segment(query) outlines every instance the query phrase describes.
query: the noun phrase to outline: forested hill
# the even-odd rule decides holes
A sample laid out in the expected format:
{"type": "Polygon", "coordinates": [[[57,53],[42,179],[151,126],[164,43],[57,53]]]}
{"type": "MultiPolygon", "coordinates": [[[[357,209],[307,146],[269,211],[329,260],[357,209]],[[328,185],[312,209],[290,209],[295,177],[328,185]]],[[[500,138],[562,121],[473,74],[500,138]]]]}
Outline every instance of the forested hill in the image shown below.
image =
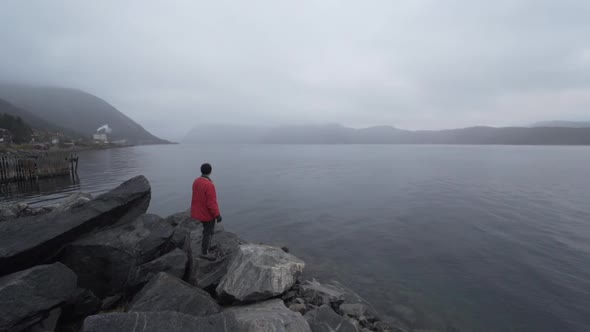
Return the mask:
{"type": "MultiPolygon", "coordinates": [[[[33,127],[39,125],[39,119],[45,122],[47,126],[62,128],[72,131],[84,137],[90,137],[95,133],[96,129],[106,124],[112,129],[111,140],[119,140],[124,139],[133,144],[156,144],[168,142],[151,134],[140,125],[128,117],[104,100],[81,90],[52,87],[41,87],[0,83],[0,98],[4,99],[33,116],[36,121],[29,121],[33,127]]],[[[24,115],[23,120],[28,121],[24,115]]]]}

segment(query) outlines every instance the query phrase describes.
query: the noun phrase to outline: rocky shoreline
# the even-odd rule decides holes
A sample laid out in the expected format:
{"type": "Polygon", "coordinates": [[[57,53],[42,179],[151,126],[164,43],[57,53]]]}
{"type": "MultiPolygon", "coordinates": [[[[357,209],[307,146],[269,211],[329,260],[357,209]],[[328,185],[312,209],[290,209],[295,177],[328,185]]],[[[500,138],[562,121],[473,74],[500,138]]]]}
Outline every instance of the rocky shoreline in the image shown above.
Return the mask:
{"type": "Polygon", "coordinates": [[[383,319],[360,295],[335,281],[320,283],[314,279],[306,280],[300,276],[306,264],[283,248],[250,243],[219,226],[214,235],[212,251],[216,260],[199,259],[202,226],[192,220],[186,211],[164,218],[146,213],[151,197],[151,188],[146,178],[139,175],[111,191],[92,199],[84,196],[68,204],[32,215],[0,222],[0,331],[310,331],[414,331],[405,317],[383,319]]]}

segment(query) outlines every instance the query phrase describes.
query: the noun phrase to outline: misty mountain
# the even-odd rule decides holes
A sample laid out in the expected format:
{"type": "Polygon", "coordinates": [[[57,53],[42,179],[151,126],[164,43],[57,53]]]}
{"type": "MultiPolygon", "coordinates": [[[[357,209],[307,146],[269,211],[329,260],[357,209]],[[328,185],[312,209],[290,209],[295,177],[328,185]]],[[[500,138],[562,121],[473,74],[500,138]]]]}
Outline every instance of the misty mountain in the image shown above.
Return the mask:
{"type": "Polygon", "coordinates": [[[577,128],[590,128],[590,122],[574,121],[546,121],[544,122],[538,122],[532,125],[532,127],[556,127],[577,128]]]}
{"type": "Polygon", "coordinates": [[[21,113],[26,114],[21,117],[32,126],[50,130],[64,128],[85,137],[89,137],[95,133],[97,128],[107,123],[112,130],[110,137],[113,140],[127,139],[130,144],[151,144],[166,143],[166,141],[158,138],[147,131],[141,126],[102,99],[81,90],[51,87],[42,87],[8,84],[0,84],[0,97],[19,108],[21,113]]]}
{"type": "Polygon", "coordinates": [[[492,127],[473,127],[460,129],[433,131],[408,131],[386,126],[373,127],[362,129],[357,129],[334,125],[322,126],[285,126],[270,128],[257,128],[239,127],[240,131],[233,131],[233,126],[207,126],[194,128],[184,139],[183,143],[254,143],[277,144],[478,144],[523,145],[590,145],[590,128],[576,128],[542,127],[535,128],[517,127],[496,128],[492,127]]]}
{"type": "Polygon", "coordinates": [[[261,143],[268,132],[271,128],[251,126],[227,125],[202,125],[195,128],[188,133],[183,140],[183,142],[190,143],[243,143],[248,144],[261,143]]]}
{"type": "Polygon", "coordinates": [[[60,131],[64,130],[64,129],[54,125],[35,115],[21,108],[17,107],[5,100],[0,99],[0,114],[6,114],[10,115],[14,117],[18,117],[22,118],[24,122],[30,126],[35,129],[43,130],[60,131]]]}

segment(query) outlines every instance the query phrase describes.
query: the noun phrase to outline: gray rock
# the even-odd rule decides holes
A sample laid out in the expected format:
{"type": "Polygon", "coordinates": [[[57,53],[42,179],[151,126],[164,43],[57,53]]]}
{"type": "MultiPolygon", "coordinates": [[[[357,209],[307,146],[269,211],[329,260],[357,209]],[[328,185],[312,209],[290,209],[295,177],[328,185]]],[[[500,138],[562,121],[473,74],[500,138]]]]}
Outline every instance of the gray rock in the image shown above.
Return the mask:
{"type": "Polygon", "coordinates": [[[44,206],[42,207],[34,208],[30,208],[25,211],[18,217],[37,216],[49,213],[55,210],[53,206],[44,206]]]}
{"type": "Polygon", "coordinates": [[[58,307],[54,309],[49,312],[42,318],[40,322],[34,325],[27,330],[27,332],[40,332],[55,331],[57,324],[58,320],[59,320],[62,313],[62,309],[58,307]]]}
{"type": "Polygon", "coordinates": [[[173,233],[173,228],[160,217],[153,215],[142,215],[131,223],[100,231],[70,244],[66,246],[60,260],[78,274],[80,286],[91,290],[100,298],[113,295],[130,286],[135,277],[137,267],[154,259],[163,253],[173,233]]]}
{"type": "MultiPolygon", "coordinates": [[[[0,204],[0,221],[8,221],[19,218],[28,216],[37,215],[37,209],[40,215],[42,211],[46,211],[43,209],[39,209],[31,208],[28,204],[20,202],[21,203],[5,204],[0,204]]],[[[49,212],[53,209],[48,209],[47,212],[49,212]]]]}
{"type": "Polygon", "coordinates": [[[226,297],[243,302],[250,302],[264,300],[284,293],[294,285],[298,276],[302,273],[305,263],[301,260],[292,255],[285,252],[279,248],[262,245],[250,244],[246,244],[239,247],[231,262],[225,275],[217,288],[217,293],[222,297],[226,297]]]}
{"type": "Polygon", "coordinates": [[[122,293],[111,296],[109,296],[103,299],[101,303],[101,311],[105,311],[117,309],[117,308],[122,301],[123,299],[123,294],[120,294],[122,293]]]}
{"type": "Polygon", "coordinates": [[[366,308],[364,315],[369,321],[381,320],[377,312],[372,305],[365,300],[359,295],[355,292],[338,281],[333,280],[328,283],[324,285],[343,294],[344,300],[341,304],[363,304],[366,308]]]}
{"type": "Polygon", "coordinates": [[[297,291],[293,290],[291,290],[287,292],[282,296],[282,300],[289,301],[297,297],[298,295],[297,291]]]}
{"type": "Polygon", "coordinates": [[[361,303],[366,305],[368,310],[370,309],[370,305],[359,295],[351,289],[347,287],[341,283],[335,280],[333,280],[325,284],[332,288],[337,290],[343,294],[344,294],[344,303],[351,303],[349,304],[361,303]]]}
{"type": "Polygon", "coordinates": [[[413,309],[403,305],[395,305],[393,308],[394,312],[404,321],[410,324],[415,324],[417,321],[416,313],[413,309]]]}
{"type": "Polygon", "coordinates": [[[41,265],[0,278],[0,323],[0,331],[19,331],[36,324],[47,318],[48,314],[61,304],[69,299],[76,289],[77,276],[73,272],[61,263],[56,263],[49,265],[41,265]]]}
{"type": "Polygon", "coordinates": [[[53,211],[61,212],[65,212],[82,205],[87,202],[89,202],[92,198],[91,194],[89,194],[78,192],[67,197],[58,204],[47,205],[39,207],[32,207],[25,203],[5,204],[0,205],[0,221],[4,221],[14,219],[26,217],[43,215],[53,211]]]}
{"type": "Polygon", "coordinates": [[[329,305],[322,305],[322,306],[307,313],[305,317],[310,327],[313,332],[357,332],[360,330],[347,319],[334,312],[329,305]]]}
{"type": "Polygon", "coordinates": [[[204,289],[218,284],[223,276],[225,275],[233,253],[235,253],[238,247],[245,242],[236,235],[232,233],[221,230],[216,230],[211,243],[217,248],[210,251],[217,258],[213,261],[198,258],[201,253],[201,243],[202,237],[201,230],[190,232],[190,241],[187,242],[186,249],[189,257],[188,276],[188,281],[192,284],[204,289]]]}
{"type": "Polygon", "coordinates": [[[201,223],[191,218],[190,211],[187,211],[175,214],[174,214],[164,219],[175,228],[174,234],[172,240],[173,245],[178,248],[184,248],[190,239],[190,234],[192,231],[199,230],[202,232],[202,227],[201,223]]]}
{"type": "Polygon", "coordinates": [[[160,332],[164,331],[185,332],[196,332],[200,331],[213,332],[231,332],[240,331],[237,327],[237,323],[232,315],[220,314],[204,317],[197,317],[176,312],[169,311],[165,312],[146,312],[116,313],[102,314],[88,317],[84,322],[82,332],[104,332],[123,331],[160,332]]]}
{"type": "Polygon", "coordinates": [[[0,275],[8,274],[40,264],[55,256],[65,245],[99,228],[107,227],[116,223],[123,223],[135,218],[146,211],[150,201],[151,193],[150,185],[145,177],[139,176],[128,181],[111,191],[106,193],[87,203],[83,207],[61,213],[57,212],[0,223],[0,275]]]}
{"type": "Polygon", "coordinates": [[[19,215],[21,214],[25,211],[30,208],[28,204],[24,203],[20,202],[22,203],[18,203],[14,204],[13,208],[16,212],[18,216],[19,215]]]}
{"type": "Polygon", "coordinates": [[[321,306],[327,304],[337,306],[343,303],[345,298],[345,294],[344,291],[332,285],[326,284],[321,284],[315,280],[304,282],[300,287],[301,294],[307,302],[317,306],[321,306]]]}
{"type": "Polygon", "coordinates": [[[389,324],[385,322],[379,321],[381,322],[376,322],[374,325],[374,330],[378,332],[391,332],[395,331],[393,327],[389,324]]]}
{"type": "Polygon", "coordinates": [[[129,311],[157,312],[160,311],[174,311],[196,316],[204,316],[219,313],[220,309],[219,305],[213,300],[209,294],[204,291],[194,287],[183,281],[175,277],[165,273],[159,273],[135,296],[130,305],[129,311]]]}
{"type": "Polygon", "coordinates": [[[378,321],[373,324],[373,329],[378,332],[406,332],[410,331],[417,332],[417,330],[412,330],[409,326],[398,319],[393,318],[389,318],[385,321],[378,321]]]}
{"type": "Polygon", "coordinates": [[[19,211],[15,210],[15,206],[11,204],[0,204],[0,222],[14,219],[18,217],[18,212],[19,211]]]}
{"type": "Polygon", "coordinates": [[[83,317],[97,313],[101,308],[102,303],[100,299],[94,295],[92,291],[85,289],[78,288],[72,295],[68,301],[69,306],[71,310],[67,313],[74,317],[83,317]]]}
{"type": "Polygon", "coordinates": [[[136,270],[135,279],[129,284],[132,286],[145,284],[151,280],[158,272],[165,272],[178,278],[182,279],[185,274],[188,261],[188,255],[182,250],[177,248],[172,251],[154,260],[139,266],[136,270]]]}
{"type": "Polygon", "coordinates": [[[358,318],[359,317],[364,316],[367,311],[367,306],[363,304],[359,303],[352,304],[346,303],[341,305],[340,304],[339,310],[344,314],[349,316],[358,318]]]}
{"type": "Polygon", "coordinates": [[[77,192],[69,196],[54,206],[50,207],[53,211],[63,212],[82,207],[85,204],[92,200],[92,195],[88,193],[77,192]]]}
{"type": "Polygon", "coordinates": [[[289,310],[300,313],[300,314],[304,315],[306,311],[306,307],[305,304],[301,303],[294,303],[289,306],[289,310]]]}
{"type": "Polygon", "coordinates": [[[180,224],[184,221],[193,221],[191,217],[191,213],[190,209],[185,210],[185,211],[173,214],[165,218],[166,223],[167,222],[174,227],[178,226],[180,224]]]}
{"type": "Polygon", "coordinates": [[[277,299],[264,302],[243,306],[226,309],[225,313],[230,313],[234,314],[238,324],[236,331],[255,332],[261,331],[292,332],[304,332],[311,331],[309,326],[305,319],[300,314],[287,309],[281,300],[277,299]]]}

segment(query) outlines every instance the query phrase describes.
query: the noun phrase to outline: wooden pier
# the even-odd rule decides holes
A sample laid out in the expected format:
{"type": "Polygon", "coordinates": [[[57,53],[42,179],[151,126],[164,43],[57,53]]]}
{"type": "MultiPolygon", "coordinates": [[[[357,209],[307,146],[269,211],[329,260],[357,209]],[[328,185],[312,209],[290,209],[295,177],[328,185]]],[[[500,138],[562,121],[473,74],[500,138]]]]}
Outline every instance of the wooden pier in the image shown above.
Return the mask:
{"type": "Polygon", "coordinates": [[[0,154],[0,183],[6,183],[30,180],[36,180],[42,178],[73,175],[77,173],[78,161],[78,155],[67,153],[45,153],[37,155],[24,155],[0,154]]]}

